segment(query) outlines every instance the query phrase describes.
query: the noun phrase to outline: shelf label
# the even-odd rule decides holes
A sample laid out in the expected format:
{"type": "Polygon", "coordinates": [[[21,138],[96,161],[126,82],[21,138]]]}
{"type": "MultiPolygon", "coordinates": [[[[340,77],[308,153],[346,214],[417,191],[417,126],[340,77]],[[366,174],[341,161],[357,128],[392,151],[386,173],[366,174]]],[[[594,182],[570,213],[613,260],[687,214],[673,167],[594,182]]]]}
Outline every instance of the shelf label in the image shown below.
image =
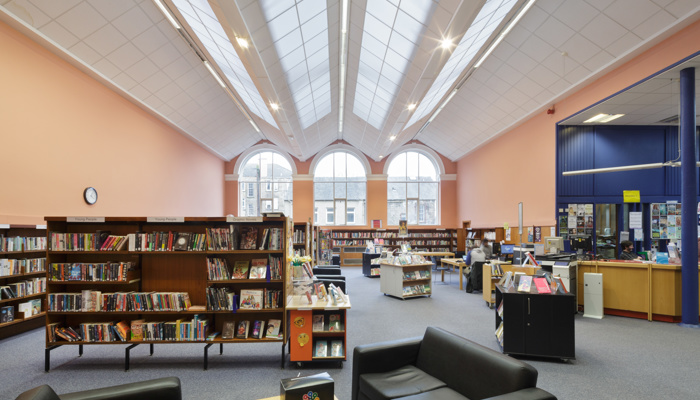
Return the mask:
{"type": "Polygon", "coordinates": [[[10,227],[10,225],[8,224],[0,224],[0,229],[9,229],[10,227]]]}
{"type": "Polygon", "coordinates": [[[47,229],[47,225],[36,225],[36,229],[45,229],[43,230],[47,229]]]}
{"type": "Polygon", "coordinates": [[[147,217],[147,222],[152,223],[180,223],[185,222],[185,221],[184,217],[147,217]]]}
{"type": "Polygon", "coordinates": [[[331,311],[336,311],[340,309],[337,307],[327,307],[323,309],[326,309],[324,310],[331,311]]]}
{"type": "Polygon", "coordinates": [[[105,217],[67,217],[67,222],[85,222],[100,223],[104,223],[105,221],[105,217]]]}
{"type": "Polygon", "coordinates": [[[233,216],[227,216],[226,218],[226,222],[232,223],[239,222],[262,222],[264,217],[260,216],[238,217],[233,216]]]}

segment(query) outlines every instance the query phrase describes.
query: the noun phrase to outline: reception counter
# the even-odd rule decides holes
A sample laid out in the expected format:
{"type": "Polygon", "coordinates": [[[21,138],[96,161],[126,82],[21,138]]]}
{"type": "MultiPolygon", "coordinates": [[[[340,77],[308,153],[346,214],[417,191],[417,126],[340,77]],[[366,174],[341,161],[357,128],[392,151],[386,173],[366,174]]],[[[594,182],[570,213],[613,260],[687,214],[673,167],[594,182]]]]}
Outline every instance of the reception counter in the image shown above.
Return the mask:
{"type": "Polygon", "coordinates": [[[655,264],[635,262],[615,261],[579,261],[578,266],[578,304],[583,305],[584,298],[583,273],[603,273],[603,304],[605,314],[625,316],[670,322],[680,322],[682,313],[681,306],[681,265],[655,264]]]}

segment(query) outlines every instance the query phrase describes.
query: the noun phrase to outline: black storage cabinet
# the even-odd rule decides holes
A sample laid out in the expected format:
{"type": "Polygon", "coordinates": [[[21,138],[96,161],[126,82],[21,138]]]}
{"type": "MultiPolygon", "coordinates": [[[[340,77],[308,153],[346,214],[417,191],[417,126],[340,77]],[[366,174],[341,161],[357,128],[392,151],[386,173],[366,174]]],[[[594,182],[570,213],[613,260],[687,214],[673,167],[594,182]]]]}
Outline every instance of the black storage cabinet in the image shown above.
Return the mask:
{"type": "Polygon", "coordinates": [[[503,343],[502,350],[504,354],[555,358],[564,359],[575,359],[575,339],[574,310],[575,297],[572,293],[562,294],[538,294],[533,283],[530,293],[518,292],[514,286],[506,290],[501,285],[496,285],[496,305],[495,309],[496,321],[495,328],[497,329],[503,321],[503,343]],[[503,301],[503,318],[499,317],[498,308],[503,301]]]}

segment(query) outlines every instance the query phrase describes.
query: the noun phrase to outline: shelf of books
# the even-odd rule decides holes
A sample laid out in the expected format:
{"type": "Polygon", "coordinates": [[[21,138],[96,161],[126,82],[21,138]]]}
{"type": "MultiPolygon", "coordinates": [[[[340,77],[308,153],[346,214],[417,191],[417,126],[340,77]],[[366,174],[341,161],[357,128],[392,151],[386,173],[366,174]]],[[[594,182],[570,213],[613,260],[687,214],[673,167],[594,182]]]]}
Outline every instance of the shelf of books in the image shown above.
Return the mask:
{"type": "Polygon", "coordinates": [[[294,223],[293,240],[292,239],[293,244],[294,254],[298,256],[311,256],[311,236],[312,228],[309,222],[302,223],[294,223]]]}
{"type": "Polygon", "coordinates": [[[317,361],[338,361],[341,365],[347,358],[346,354],[347,344],[346,336],[347,328],[346,312],[351,308],[350,300],[347,295],[337,296],[333,301],[330,293],[320,300],[316,295],[311,296],[311,302],[304,296],[294,296],[286,306],[289,311],[290,331],[290,362],[295,362],[302,366],[304,362],[317,361]]]}
{"type": "Polygon", "coordinates": [[[0,340],[45,325],[45,310],[43,299],[46,289],[46,231],[44,226],[28,225],[0,225],[0,340]]]}
{"type": "Polygon", "coordinates": [[[47,272],[46,371],[50,366],[50,351],[62,345],[80,345],[81,355],[83,345],[100,344],[128,344],[125,354],[125,369],[129,369],[129,350],[139,344],[151,344],[151,354],[155,343],[204,343],[205,370],[207,366],[207,349],[214,344],[219,344],[221,353],[225,343],[281,342],[282,363],[285,355],[285,301],[288,291],[288,261],[292,255],[291,221],[285,217],[265,218],[105,218],[95,217],[85,218],[47,217],[48,229],[47,272]]]}
{"type": "Polygon", "coordinates": [[[401,255],[389,258],[380,264],[380,291],[386,295],[402,299],[413,297],[425,296],[430,297],[432,293],[432,274],[431,269],[433,264],[425,261],[422,256],[401,254],[401,255]]]}
{"type": "Polygon", "coordinates": [[[332,242],[331,237],[331,231],[326,229],[321,229],[320,227],[316,227],[317,248],[316,261],[316,265],[328,265],[332,264],[333,252],[332,242]]]}
{"type": "Polygon", "coordinates": [[[362,266],[361,254],[371,241],[375,249],[381,252],[382,247],[392,250],[405,243],[409,243],[415,252],[455,252],[457,245],[457,232],[453,229],[412,229],[406,237],[398,237],[398,229],[338,230],[334,230],[330,232],[333,247],[340,248],[341,266],[362,266]]]}

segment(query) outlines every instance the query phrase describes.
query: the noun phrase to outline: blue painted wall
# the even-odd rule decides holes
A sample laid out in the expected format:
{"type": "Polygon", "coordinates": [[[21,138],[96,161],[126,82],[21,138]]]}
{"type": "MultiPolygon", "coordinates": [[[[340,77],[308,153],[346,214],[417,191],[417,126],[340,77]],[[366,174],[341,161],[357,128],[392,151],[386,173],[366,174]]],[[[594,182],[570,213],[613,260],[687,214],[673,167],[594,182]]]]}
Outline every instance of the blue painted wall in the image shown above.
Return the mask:
{"type": "Polygon", "coordinates": [[[560,126],[558,130],[557,147],[557,179],[556,183],[557,203],[581,202],[596,203],[622,203],[622,191],[627,190],[639,190],[644,203],[680,200],[680,168],[669,167],[653,169],[572,176],[562,177],[561,173],[565,171],[662,162],[676,160],[678,156],[678,135],[677,127],[649,126],[560,126]]]}

